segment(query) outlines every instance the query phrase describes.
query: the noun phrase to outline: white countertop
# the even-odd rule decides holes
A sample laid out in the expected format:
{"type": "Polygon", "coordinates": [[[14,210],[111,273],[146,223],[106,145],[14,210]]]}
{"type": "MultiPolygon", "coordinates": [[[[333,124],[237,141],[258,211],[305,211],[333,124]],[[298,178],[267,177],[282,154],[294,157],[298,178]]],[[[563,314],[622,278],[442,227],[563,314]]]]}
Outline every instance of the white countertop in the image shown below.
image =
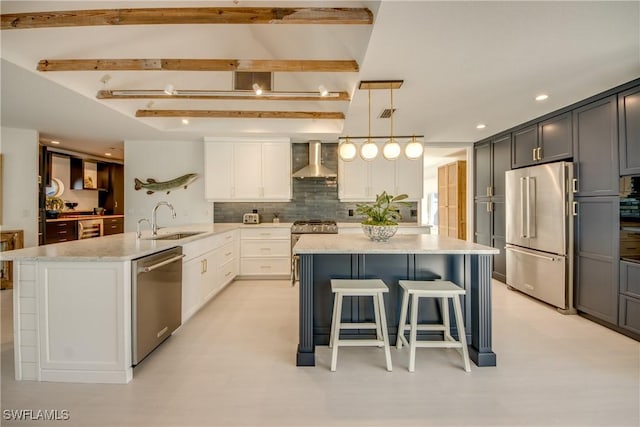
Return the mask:
{"type": "Polygon", "coordinates": [[[45,259],[49,261],[123,261],[130,260],[144,256],[218,234],[245,227],[257,227],[253,225],[246,225],[235,223],[227,223],[223,224],[194,224],[160,229],[159,236],[170,234],[180,231],[203,231],[197,235],[178,240],[150,240],[150,231],[145,229],[141,239],[137,239],[135,232],[124,233],[94,238],[32,247],[1,253],[1,260],[24,260],[31,261],[45,259]]]}
{"type": "Polygon", "coordinates": [[[442,236],[426,234],[395,235],[387,242],[374,242],[363,234],[304,234],[293,248],[294,254],[417,254],[495,254],[499,253],[498,249],[474,243],[442,236]]]}

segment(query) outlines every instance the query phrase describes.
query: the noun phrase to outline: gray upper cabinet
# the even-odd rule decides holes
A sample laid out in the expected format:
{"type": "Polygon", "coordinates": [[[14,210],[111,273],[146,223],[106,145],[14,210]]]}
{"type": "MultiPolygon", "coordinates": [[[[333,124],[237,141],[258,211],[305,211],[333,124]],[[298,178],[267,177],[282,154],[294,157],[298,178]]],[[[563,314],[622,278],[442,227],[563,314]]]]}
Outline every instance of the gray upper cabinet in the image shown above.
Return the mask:
{"type": "Polygon", "coordinates": [[[511,133],[492,140],[492,178],[491,185],[492,189],[491,194],[494,197],[505,197],[505,172],[511,169],[510,165],[511,145],[511,133]]]}
{"type": "Polygon", "coordinates": [[[586,105],[573,111],[574,163],[574,174],[577,180],[577,196],[595,196],[618,195],[619,191],[618,129],[617,122],[617,97],[614,95],[586,105]]]}
{"type": "Polygon", "coordinates": [[[517,168],[532,165],[537,163],[536,157],[536,153],[538,146],[538,129],[537,125],[533,125],[514,132],[513,135],[512,158],[512,168],[517,168]]]}
{"type": "Polygon", "coordinates": [[[629,175],[640,174],[640,85],[618,95],[619,131],[620,175],[629,175]]]}
{"type": "Polygon", "coordinates": [[[486,142],[475,145],[474,150],[475,166],[474,195],[476,198],[481,197],[489,197],[492,176],[491,167],[491,148],[490,141],[486,141],[486,142]]]}
{"type": "Polygon", "coordinates": [[[538,164],[569,159],[572,155],[572,119],[570,113],[565,113],[519,130],[513,133],[512,168],[518,168],[538,164]]]}
{"type": "Polygon", "coordinates": [[[539,163],[545,163],[555,161],[565,160],[572,157],[572,120],[571,113],[569,112],[548,119],[538,124],[539,146],[536,152],[539,163]]]}

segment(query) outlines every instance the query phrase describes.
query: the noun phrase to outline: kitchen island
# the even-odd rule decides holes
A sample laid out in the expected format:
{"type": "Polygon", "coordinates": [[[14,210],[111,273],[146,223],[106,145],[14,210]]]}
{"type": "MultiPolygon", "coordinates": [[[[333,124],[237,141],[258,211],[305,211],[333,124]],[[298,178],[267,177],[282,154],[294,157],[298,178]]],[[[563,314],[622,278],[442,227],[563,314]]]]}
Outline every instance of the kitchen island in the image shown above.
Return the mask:
{"type": "MultiPolygon", "coordinates": [[[[330,280],[335,278],[348,279],[381,278],[389,287],[389,292],[385,297],[387,320],[391,342],[395,342],[401,301],[398,280],[427,280],[440,279],[452,281],[467,291],[462,303],[470,357],[479,366],[496,366],[496,356],[491,347],[491,287],[492,255],[498,253],[497,249],[456,239],[429,234],[397,235],[387,242],[373,242],[362,234],[329,234],[319,235],[309,234],[302,236],[293,249],[294,254],[300,255],[299,343],[296,356],[297,366],[315,366],[315,345],[328,345],[331,325],[332,299],[330,280]]],[[[342,317],[352,322],[371,322],[373,318],[373,308],[370,301],[355,297],[343,310],[342,317]]],[[[440,314],[434,301],[422,301],[419,322],[436,322],[440,314]]],[[[367,338],[371,331],[355,330],[354,334],[367,338]]]]}

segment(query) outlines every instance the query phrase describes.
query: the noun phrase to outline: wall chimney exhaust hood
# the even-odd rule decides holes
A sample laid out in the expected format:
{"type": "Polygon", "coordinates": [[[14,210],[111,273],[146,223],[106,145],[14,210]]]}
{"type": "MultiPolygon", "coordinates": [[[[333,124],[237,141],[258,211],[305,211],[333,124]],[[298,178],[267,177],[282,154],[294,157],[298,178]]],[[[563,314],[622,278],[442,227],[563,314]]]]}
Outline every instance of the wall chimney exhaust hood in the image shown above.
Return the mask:
{"type": "Polygon", "coordinates": [[[333,178],[337,177],[337,173],[333,171],[321,164],[321,141],[309,141],[309,164],[301,169],[292,174],[293,178],[333,178]]]}

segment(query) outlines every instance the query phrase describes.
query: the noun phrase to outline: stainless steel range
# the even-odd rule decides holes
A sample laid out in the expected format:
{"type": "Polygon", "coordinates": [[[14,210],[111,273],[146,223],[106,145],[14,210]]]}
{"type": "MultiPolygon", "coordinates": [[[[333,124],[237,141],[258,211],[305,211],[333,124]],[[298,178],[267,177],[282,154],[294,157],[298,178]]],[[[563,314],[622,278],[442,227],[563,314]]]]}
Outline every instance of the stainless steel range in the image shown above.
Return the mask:
{"type": "Polygon", "coordinates": [[[291,257],[292,261],[291,278],[292,287],[299,279],[299,257],[293,255],[293,248],[303,234],[338,234],[338,227],[335,220],[300,220],[294,222],[291,229],[291,257]]]}

